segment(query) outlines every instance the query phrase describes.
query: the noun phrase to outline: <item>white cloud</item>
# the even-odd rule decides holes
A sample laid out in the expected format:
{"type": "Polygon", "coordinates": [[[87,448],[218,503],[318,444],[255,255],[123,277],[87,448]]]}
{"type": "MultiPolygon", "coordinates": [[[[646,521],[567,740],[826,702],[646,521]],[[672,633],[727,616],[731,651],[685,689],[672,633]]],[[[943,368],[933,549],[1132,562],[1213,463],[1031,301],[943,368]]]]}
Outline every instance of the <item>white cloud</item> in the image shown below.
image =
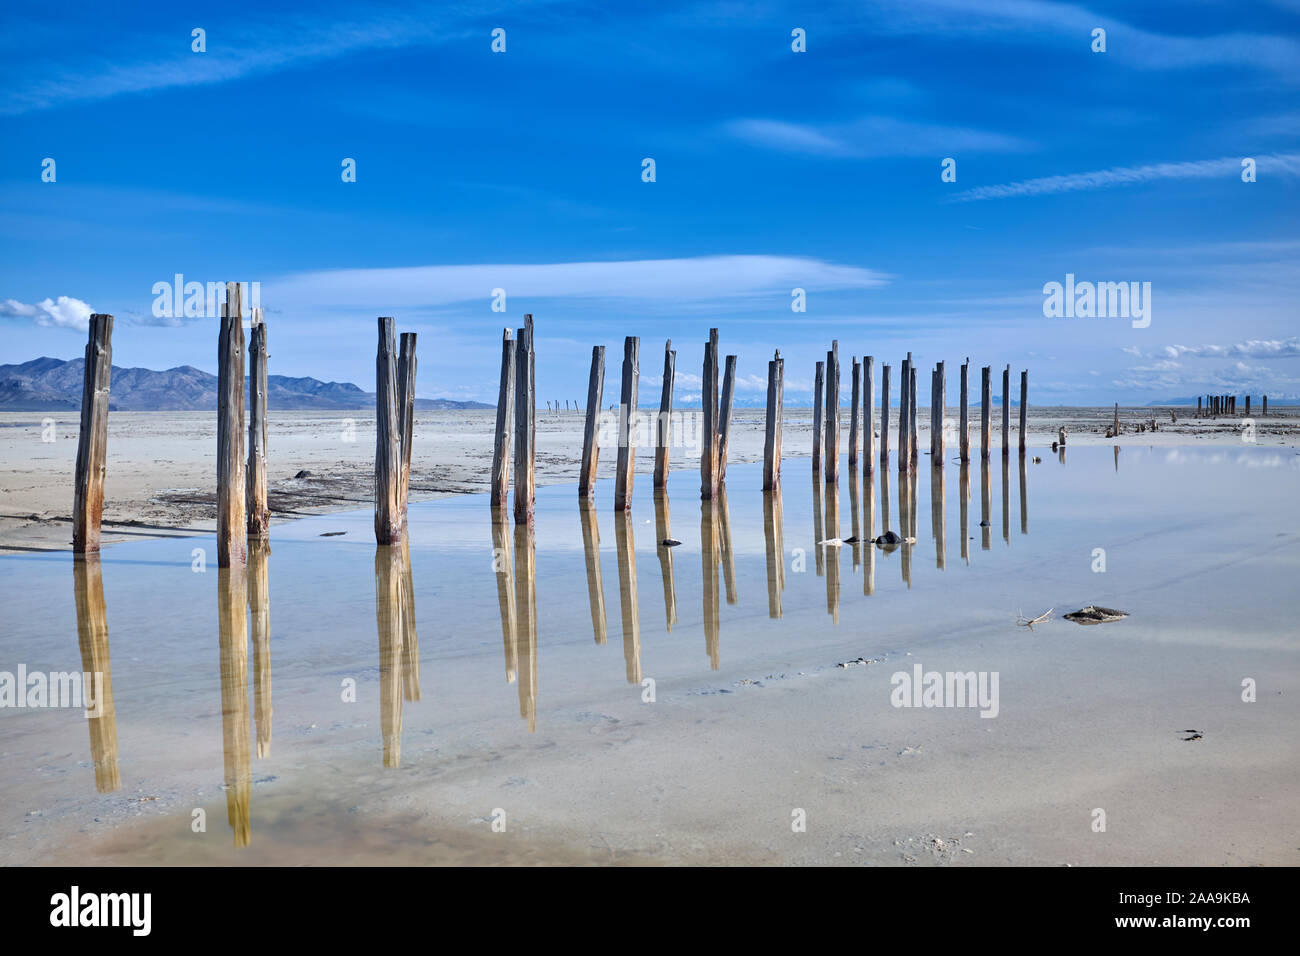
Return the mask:
{"type": "Polygon", "coordinates": [[[846,158],[863,158],[893,156],[940,156],[960,153],[1021,151],[1029,147],[1027,143],[1012,136],[966,128],[912,122],[881,116],[871,116],[845,123],[819,124],[800,124],[768,119],[737,119],[726,124],[723,130],[730,135],[753,144],[780,151],[846,158]]]}
{"type": "Polygon", "coordinates": [[[86,303],[70,296],[59,296],[57,300],[47,299],[35,304],[26,304],[10,298],[0,301],[0,315],[34,319],[38,325],[69,328],[85,331],[89,328],[89,317],[94,310],[86,303]]]}
{"type": "Polygon", "coordinates": [[[1300,336],[1293,336],[1285,339],[1263,340],[1250,340],[1226,346],[1212,344],[1192,347],[1180,345],[1165,346],[1162,353],[1171,358],[1176,358],[1184,356],[1221,358],[1226,357],[1241,357],[1261,359],[1278,358],[1290,358],[1300,356],[1300,336]]]}

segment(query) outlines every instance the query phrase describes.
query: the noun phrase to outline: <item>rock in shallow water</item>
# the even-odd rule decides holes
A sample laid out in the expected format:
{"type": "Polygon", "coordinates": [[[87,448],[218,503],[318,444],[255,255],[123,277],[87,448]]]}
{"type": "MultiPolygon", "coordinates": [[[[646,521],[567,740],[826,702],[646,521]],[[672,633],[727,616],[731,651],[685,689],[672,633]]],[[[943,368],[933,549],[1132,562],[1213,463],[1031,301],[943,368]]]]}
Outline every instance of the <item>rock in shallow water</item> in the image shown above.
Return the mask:
{"type": "Polygon", "coordinates": [[[1129,616],[1128,612],[1090,605],[1082,609],[1064,615],[1064,619],[1085,625],[1089,625],[1120,620],[1129,616]]]}

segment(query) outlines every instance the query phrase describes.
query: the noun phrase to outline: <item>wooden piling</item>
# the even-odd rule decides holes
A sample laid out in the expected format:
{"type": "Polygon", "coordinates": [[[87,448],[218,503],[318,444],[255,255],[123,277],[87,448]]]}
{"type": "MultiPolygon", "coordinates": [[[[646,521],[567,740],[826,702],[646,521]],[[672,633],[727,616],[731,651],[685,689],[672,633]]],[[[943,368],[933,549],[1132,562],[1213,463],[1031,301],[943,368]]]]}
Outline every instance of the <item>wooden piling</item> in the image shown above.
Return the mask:
{"type": "Polygon", "coordinates": [[[880,461],[887,463],[889,458],[890,396],[890,388],[891,368],[890,364],[882,364],[881,413],[880,438],[880,461]]]}
{"type": "Polygon", "coordinates": [[[405,332],[400,335],[400,347],[398,365],[398,409],[400,446],[399,505],[401,520],[404,526],[407,522],[410,477],[413,449],[414,410],[417,364],[416,355],[417,333],[405,332]]]}
{"type": "Polygon", "coordinates": [[[719,413],[719,430],[717,476],[719,487],[725,482],[733,404],[737,361],[737,355],[727,355],[725,361],[725,366],[719,413]]]}
{"type": "Polygon", "coordinates": [[[900,395],[898,419],[898,466],[900,470],[906,470],[909,466],[910,456],[908,450],[908,442],[910,431],[907,421],[910,408],[909,391],[911,377],[909,371],[909,359],[903,359],[900,375],[900,395]]]}
{"type": "Polygon", "coordinates": [[[244,567],[246,560],[246,515],[244,435],[244,396],[245,346],[243,334],[241,289],[238,282],[229,282],[227,288],[219,336],[218,373],[217,544],[218,568],[244,567]]]}
{"type": "Polygon", "coordinates": [[[946,454],[944,435],[944,412],[946,404],[946,382],[945,363],[941,361],[937,364],[936,373],[936,393],[934,418],[935,444],[937,452],[933,454],[932,465],[942,468],[946,454]]]}
{"type": "Polygon", "coordinates": [[[603,389],[605,358],[605,346],[594,346],[592,352],[581,468],[578,492],[580,498],[590,497],[594,492],[599,453],[598,438],[598,420],[603,400],[603,389]]]}
{"type": "Polygon", "coordinates": [[[402,522],[399,501],[400,447],[400,429],[398,413],[397,372],[397,348],[393,317],[379,317],[378,322],[378,342],[376,372],[376,435],[374,525],[377,545],[390,545],[401,540],[402,522]]]}
{"type": "Polygon", "coordinates": [[[812,468],[815,477],[820,473],[824,438],[823,426],[824,420],[825,375],[826,370],[824,361],[818,361],[815,368],[813,411],[813,429],[812,468]]]}
{"type": "Polygon", "coordinates": [[[660,489],[666,487],[669,469],[671,434],[671,419],[673,404],[673,394],[675,375],[675,352],[671,347],[671,339],[666,341],[660,406],[656,430],[656,451],[653,482],[653,488],[660,489]]]}
{"type": "Polygon", "coordinates": [[[779,487],[780,482],[783,404],[783,360],[776,349],[773,360],[769,362],[764,453],[763,491],[768,491],[779,487]]]}
{"type": "Polygon", "coordinates": [[[704,431],[701,458],[701,500],[712,500],[716,494],[718,485],[717,469],[719,396],[718,375],[718,329],[711,328],[708,342],[706,343],[703,372],[703,383],[701,397],[703,407],[704,431]]]}
{"type": "Polygon", "coordinates": [[[909,412],[909,425],[910,429],[909,442],[910,460],[909,467],[914,469],[918,460],[918,411],[917,372],[915,364],[911,359],[909,354],[909,397],[911,405],[909,412]]]}
{"type": "Polygon", "coordinates": [[[850,392],[851,396],[848,459],[850,468],[856,468],[858,464],[860,439],[859,432],[859,425],[861,394],[862,365],[855,356],[851,361],[851,379],[850,392]]]}
{"type": "Polygon", "coordinates": [[[1268,396],[1264,395],[1262,398],[1261,414],[1264,418],[1268,415],[1268,396]]]}
{"type": "Polygon", "coordinates": [[[625,511],[631,510],[635,460],[635,434],[639,378],[639,337],[629,336],[625,338],[625,345],[622,371],[615,499],[615,509],[625,511]]]}
{"type": "Polygon", "coordinates": [[[266,328],[262,307],[252,309],[249,346],[248,407],[249,428],[246,485],[246,504],[247,538],[257,540],[269,537],[270,512],[267,503],[267,465],[266,458],[267,436],[266,402],[267,396],[267,349],[266,328]]]}
{"type": "Polygon", "coordinates": [[[499,508],[507,503],[510,479],[511,439],[513,428],[513,413],[516,361],[516,343],[511,329],[507,328],[503,331],[500,376],[495,425],[494,448],[491,478],[490,505],[499,508]]]}
{"type": "Polygon", "coordinates": [[[981,458],[987,460],[990,455],[991,389],[991,366],[984,366],[981,370],[981,458]]]}
{"type": "Polygon", "coordinates": [[[91,314],[84,356],[83,387],[74,482],[73,525],[73,551],[78,554],[96,554],[100,548],[101,528],[106,465],[107,421],[109,407],[112,348],[111,342],[113,316],[108,314],[91,314]]]}
{"type": "Polygon", "coordinates": [[[969,462],[969,417],[968,400],[969,378],[969,359],[968,357],[961,367],[960,378],[960,401],[959,446],[960,462],[969,462]]]}
{"type": "Polygon", "coordinates": [[[1250,417],[1251,413],[1251,396],[1246,394],[1245,401],[1244,411],[1246,417],[1250,417]]]}
{"type": "Polygon", "coordinates": [[[874,412],[874,357],[870,355],[864,357],[862,369],[863,379],[863,389],[862,393],[863,403],[862,419],[863,437],[863,465],[864,475],[872,473],[874,469],[875,435],[873,426],[874,412]]]}
{"type": "Polygon", "coordinates": [[[1009,364],[1004,367],[1002,382],[1002,452],[1005,457],[1009,454],[1010,392],[1010,368],[1009,364]]]}
{"type": "Polygon", "coordinates": [[[1202,417],[1202,398],[1198,396],[1197,403],[1197,408],[1196,417],[1198,418],[1202,417]]]}
{"type": "Polygon", "coordinates": [[[514,487],[514,517],[516,522],[532,523],[535,504],[535,421],[536,416],[535,379],[535,351],[532,314],[525,314],[523,327],[517,330],[515,384],[514,487]]]}
{"type": "Polygon", "coordinates": [[[1022,369],[1020,385],[1019,430],[1018,443],[1019,452],[1022,456],[1026,452],[1027,429],[1027,410],[1028,372],[1022,369]]]}
{"type": "Polygon", "coordinates": [[[838,483],[839,446],[840,382],[840,368],[838,354],[838,341],[834,340],[827,354],[826,366],[825,417],[825,446],[823,452],[824,459],[825,481],[830,484],[838,483]]]}

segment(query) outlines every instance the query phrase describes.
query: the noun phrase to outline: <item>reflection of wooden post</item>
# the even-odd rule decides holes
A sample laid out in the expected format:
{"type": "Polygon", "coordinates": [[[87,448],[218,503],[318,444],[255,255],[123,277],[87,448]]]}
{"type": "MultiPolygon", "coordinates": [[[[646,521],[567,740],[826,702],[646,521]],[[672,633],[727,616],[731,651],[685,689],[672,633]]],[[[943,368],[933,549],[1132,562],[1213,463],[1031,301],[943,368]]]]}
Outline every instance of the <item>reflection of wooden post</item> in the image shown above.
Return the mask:
{"type": "Polygon", "coordinates": [[[379,317],[378,322],[377,383],[374,528],[378,545],[389,545],[401,540],[402,527],[399,501],[400,439],[397,400],[397,353],[393,317],[379,317]]]}
{"type": "MultiPolygon", "coordinates": [[[[1021,456],[1019,462],[1019,496],[1021,527],[1021,533],[1027,536],[1028,532],[1027,478],[1027,473],[1025,456],[1021,456]]],[[[1117,469],[1118,446],[1115,447],[1117,469]]]]}
{"type": "Polygon", "coordinates": [[[1002,527],[1004,542],[1009,545],[1010,518],[1009,513],[1009,456],[1005,456],[1002,462],[1002,527]]]}
{"type": "Polygon", "coordinates": [[[890,490],[888,469],[881,475],[881,491],[880,496],[882,511],[882,521],[881,528],[882,532],[890,530],[890,490]]]}
{"type": "Polygon", "coordinates": [[[981,467],[981,538],[982,550],[991,550],[991,509],[992,505],[989,463],[989,456],[983,456],[981,467]]]}
{"type": "Polygon", "coordinates": [[[268,558],[271,552],[267,540],[256,540],[250,543],[248,559],[248,602],[254,660],[254,717],[256,728],[256,753],[259,760],[269,755],[272,736],[272,694],[270,648],[269,591],[268,558]]]}
{"type": "Polygon", "coordinates": [[[902,364],[900,375],[900,397],[898,421],[898,466],[900,471],[906,470],[909,466],[910,458],[909,448],[910,429],[908,422],[911,404],[909,394],[911,381],[910,368],[910,361],[906,358],[902,364]]]}
{"type": "MultiPolygon", "coordinates": [[[[509,534],[508,518],[503,508],[498,512],[494,511],[494,519],[492,523],[492,533],[494,553],[494,566],[504,647],[506,678],[508,683],[515,683],[518,667],[516,642],[517,636],[517,625],[514,590],[513,561],[513,549],[509,534]]],[[[602,598],[602,626],[597,642],[603,644],[603,602],[602,598]]]]}
{"type": "Polygon", "coordinates": [[[671,538],[669,505],[668,495],[665,489],[659,489],[654,492],[654,498],[656,521],[656,550],[660,565],[664,592],[666,629],[670,634],[677,619],[672,548],[664,542],[671,538]]]}
{"type": "Polygon", "coordinates": [[[969,462],[969,421],[968,398],[969,358],[961,365],[960,380],[960,407],[959,438],[960,462],[969,462]]]}
{"type": "Polygon", "coordinates": [[[961,462],[959,474],[959,493],[961,557],[965,563],[969,566],[969,513],[970,481],[969,466],[968,462],[961,462]]]}
{"type": "Polygon", "coordinates": [[[719,391],[718,380],[718,330],[712,327],[705,350],[701,399],[703,407],[704,429],[701,459],[701,500],[712,500],[716,493],[718,482],[717,472],[719,391]]]}
{"type": "MultiPolygon", "coordinates": [[[[915,492],[915,476],[909,469],[899,474],[899,491],[898,504],[900,515],[901,536],[905,539],[914,536],[914,529],[912,504],[915,492]]],[[[911,570],[914,545],[905,541],[900,546],[900,567],[902,579],[910,590],[911,584],[911,570]]]]}
{"type": "Polygon", "coordinates": [[[667,340],[665,347],[665,354],[660,407],[656,431],[656,448],[653,487],[657,489],[666,487],[669,470],[671,435],[671,418],[673,406],[673,393],[675,374],[675,351],[671,349],[671,340],[667,340]]]}
{"type": "Polygon", "coordinates": [[[530,732],[535,732],[537,724],[538,676],[538,644],[536,586],[535,540],[531,522],[518,522],[514,528],[516,631],[516,653],[519,664],[518,694],[520,705],[520,716],[527,720],[530,732]]]}
{"type": "MultiPolygon", "coordinates": [[[[876,549],[873,542],[875,537],[875,485],[873,472],[868,472],[865,478],[865,504],[863,528],[864,566],[864,595],[871,597],[874,593],[875,563],[876,549]]],[[[882,472],[882,480],[887,480],[888,472],[886,468],[882,472]]]]}
{"type": "Polygon", "coordinates": [[[399,507],[402,523],[406,525],[409,494],[409,486],[413,449],[413,432],[417,361],[416,356],[417,333],[407,332],[401,334],[398,370],[398,400],[400,455],[399,484],[399,507]]]}
{"type": "Polygon", "coordinates": [[[402,611],[401,616],[403,695],[406,701],[418,702],[421,698],[418,636],[415,614],[413,575],[411,566],[409,536],[403,536],[400,557],[402,611]]]}
{"type": "Polygon", "coordinates": [[[516,346],[511,329],[507,328],[503,331],[500,377],[496,413],[490,503],[494,508],[507,502],[508,491],[515,380],[516,346]]]}
{"type": "Polygon", "coordinates": [[[946,563],[946,535],[945,512],[946,495],[945,470],[941,468],[933,473],[931,483],[931,520],[933,533],[936,543],[936,568],[944,571],[946,563]]]}
{"type": "Polygon", "coordinates": [[[250,734],[247,679],[247,589],[246,568],[241,563],[233,567],[220,567],[218,571],[218,610],[220,675],[224,771],[228,816],[236,847],[248,846],[251,840],[250,809],[251,787],[250,756],[250,734]]]}
{"type": "MultiPolygon", "coordinates": [[[[818,548],[826,553],[826,572],[827,610],[836,625],[839,620],[839,606],[841,586],[841,546],[823,546],[819,541],[818,548]]],[[[839,489],[837,484],[831,484],[826,490],[824,540],[839,539],[841,534],[839,511],[839,489]]]]}
{"type": "Polygon", "coordinates": [[[241,315],[241,291],[238,283],[229,282],[227,288],[219,336],[218,375],[217,524],[217,554],[219,567],[243,566],[246,561],[246,542],[244,432],[244,342],[241,315]]]}
{"type": "Polygon", "coordinates": [[[991,367],[986,366],[981,368],[981,457],[986,460],[989,458],[990,452],[991,393],[991,367]]]}
{"type": "Polygon", "coordinates": [[[73,549],[76,554],[92,554],[99,551],[106,463],[107,423],[110,389],[113,315],[93,314],[90,318],[88,340],[84,355],[83,385],[74,490],[73,525],[73,549]]]}
{"type": "Polygon", "coordinates": [[[1026,447],[1027,425],[1027,402],[1028,374],[1027,370],[1022,370],[1020,386],[1019,429],[1018,446],[1021,456],[1025,453],[1026,447]]]}
{"type": "Polygon", "coordinates": [[[769,617],[775,619],[782,618],[782,592],[784,588],[783,518],[780,487],[778,485],[764,492],[764,525],[766,549],[766,560],[769,606],[769,617]]]}
{"type": "Polygon", "coordinates": [[[824,412],[825,378],[826,373],[825,362],[817,362],[816,366],[814,387],[812,469],[815,476],[819,475],[821,470],[824,436],[823,430],[824,412]]]}
{"type": "Polygon", "coordinates": [[[863,438],[863,465],[864,475],[872,473],[874,469],[875,439],[873,427],[874,411],[874,357],[869,355],[864,357],[862,370],[863,380],[862,398],[863,402],[862,418],[863,438]]]}
{"type": "Polygon", "coordinates": [[[860,562],[862,542],[860,517],[861,511],[860,491],[857,468],[850,468],[850,481],[849,485],[850,495],[852,554],[852,568],[856,571],[860,562]]]}
{"type": "Polygon", "coordinates": [[[779,486],[782,452],[783,382],[783,361],[777,349],[773,360],[769,362],[766,414],[764,458],[763,490],[770,490],[779,486]]]}
{"type": "Polygon", "coordinates": [[[621,400],[615,498],[615,508],[624,511],[631,509],[635,462],[635,434],[638,399],[639,371],[639,337],[629,336],[625,338],[624,358],[622,367],[621,400]]]}
{"type": "Polygon", "coordinates": [[[825,482],[833,484],[838,482],[838,468],[839,460],[840,368],[838,354],[838,340],[832,342],[832,349],[827,353],[826,374],[825,446],[824,450],[825,482]]]}
{"type": "Polygon", "coordinates": [[[246,493],[247,536],[251,539],[262,539],[269,535],[270,512],[267,503],[266,449],[267,445],[267,363],[268,357],[266,331],[262,307],[256,307],[252,311],[249,353],[248,417],[249,421],[246,493]]]}
{"type": "Polygon", "coordinates": [[[717,466],[717,473],[719,488],[725,481],[733,408],[737,355],[727,355],[725,361],[725,367],[719,412],[717,466]]]}
{"type": "Polygon", "coordinates": [[[813,547],[815,555],[815,570],[818,577],[825,576],[825,550],[820,543],[826,538],[824,524],[825,520],[824,507],[824,498],[825,492],[820,475],[813,475],[813,547]]]}
{"type": "Polygon", "coordinates": [[[595,643],[599,645],[605,644],[607,627],[600,556],[600,541],[597,515],[594,501],[588,498],[581,498],[579,504],[590,609],[595,643]]]}
{"type": "Polygon", "coordinates": [[[402,612],[400,544],[377,546],[374,560],[376,596],[376,617],[378,634],[380,718],[382,746],[382,763],[384,767],[395,768],[400,766],[403,704],[401,665],[402,636],[401,625],[402,612]]]}
{"type": "Polygon", "coordinates": [[[720,538],[720,554],[726,593],[726,600],[729,605],[738,604],[737,583],[735,565],[735,557],[733,549],[726,490],[724,485],[720,485],[717,502],[719,519],[718,523],[720,538]]]}
{"type": "Polygon", "coordinates": [[[108,631],[100,561],[97,553],[74,559],[74,595],[77,617],[78,641],[83,674],[89,676],[90,683],[83,692],[96,787],[99,793],[109,793],[120,789],[117,736],[111,674],[108,631]]]}
{"type": "Polygon", "coordinates": [[[720,669],[720,622],[718,570],[720,561],[719,526],[715,500],[706,500],[701,502],[701,544],[703,583],[703,623],[706,641],[706,652],[710,658],[712,670],[720,669]]]}
{"type": "Polygon", "coordinates": [[[582,465],[579,480],[579,497],[585,498],[591,496],[594,491],[599,452],[598,431],[598,422],[603,400],[603,389],[605,358],[605,346],[593,346],[584,434],[582,465]]]}
{"type": "Polygon", "coordinates": [[[514,483],[515,487],[514,516],[516,522],[529,522],[533,520],[535,501],[535,424],[536,410],[535,387],[535,351],[532,314],[525,314],[523,328],[517,330],[515,385],[514,483]]]}
{"type": "Polygon", "coordinates": [[[639,619],[639,602],[637,584],[632,517],[626,512],[616,511],[614,516],[617,560],[619,577],[622,630],[625,659],[626,679],[629,684],[639,684],[641,680],[639,619]]]}
{"type": "Polygon", "coordinates": [[[889,456],[889,434],[890,388],[891,366],[887,364],[882,364],[881,413],[880,440],[880,461],[887,463],[889,456]]]}

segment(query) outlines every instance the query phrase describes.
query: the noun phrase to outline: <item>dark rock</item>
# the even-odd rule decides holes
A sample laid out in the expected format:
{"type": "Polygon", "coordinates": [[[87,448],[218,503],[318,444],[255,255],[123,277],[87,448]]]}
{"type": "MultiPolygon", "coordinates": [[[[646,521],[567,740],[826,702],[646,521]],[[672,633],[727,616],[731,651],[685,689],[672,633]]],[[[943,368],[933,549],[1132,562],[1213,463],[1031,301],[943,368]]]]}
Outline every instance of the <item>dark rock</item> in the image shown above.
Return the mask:
{"type": "Polygon", "coordinates": [[[884,533],[884,534],[874,539],[874,543],[878,545],[895,545],[900,544],[904,541],[901,537],[891,530],[884,533]]]}
{"type": "Polygon", "coordinates": [[[1064,615],[1064,619],[1073,621],[1082,625],[1091,625],[1120,620],[1129,616],[1128,612],[1097,606],[1090,605],[1082,609],[1064,615]]]}
{"type": "Polygon", "coordinates": [[[676,539],[666,538],[660,543],[664,546],[669,547],[673,547],[678,546],[682,543],[676,539]]]}
{"type": "Polygon", "coordinates": [[[300,479],[312,477],[312,473],[307,470],[301,470],[294,475],[294,479],[300,479]]]}

